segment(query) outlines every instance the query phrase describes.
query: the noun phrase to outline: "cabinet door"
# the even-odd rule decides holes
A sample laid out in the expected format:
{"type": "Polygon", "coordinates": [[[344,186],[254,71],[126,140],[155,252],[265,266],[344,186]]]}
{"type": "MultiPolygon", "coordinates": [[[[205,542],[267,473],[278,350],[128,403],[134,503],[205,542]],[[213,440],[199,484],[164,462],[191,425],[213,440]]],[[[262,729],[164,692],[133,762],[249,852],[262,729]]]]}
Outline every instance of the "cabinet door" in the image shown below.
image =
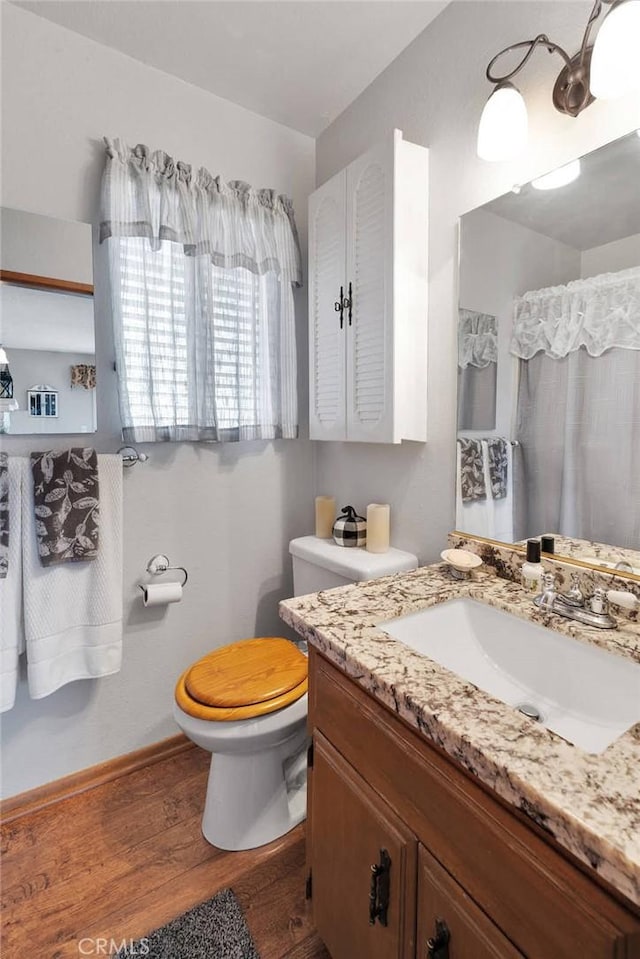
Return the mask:
{"type": "Polygon", "coordinates": [[[340,317],[334,306],[340,299],[340,289],[345,287],[345,266],[346,250],[345,225],[346,171],[342,171],[313,193],[309,201],[309,311],[310,439],[341,440],[346,439],[345,408],[345,319],[341,328],[340,317]]]}
{"type": "Polygon", "coordinates": [[[395,138],[389,139],[360,157],[347,168],[347,283],[351,284],[352,313],[351,324],[347,316],[347,439],[382,443],[393,441],[393,238],[393,187],[395,138]]]}
{"type": "Polygon", "coordinates": [[[523,954],[519,952],[486,915],[424,847],[420,845],[418,876],[417,959],[495,959],[524,959],[523,954]]]}
{"type": "MultiPolygon", "coordinates": [[[[313,915],[318,932],[334,959],[415,959],[415,913],[417,842],[414,836],[385,803],[340,756],[320,734],[314,736],[314,760],[312,784],[311,858],[313,915]],[[370,925],[370,898],[374,867],[384,860],[385,851],[389,858],[388,881],[388,902],[386,925],[377,920],[370,925]]],[[[384,876],[378,885],[378,905],[384,900],[384,876]]]]}

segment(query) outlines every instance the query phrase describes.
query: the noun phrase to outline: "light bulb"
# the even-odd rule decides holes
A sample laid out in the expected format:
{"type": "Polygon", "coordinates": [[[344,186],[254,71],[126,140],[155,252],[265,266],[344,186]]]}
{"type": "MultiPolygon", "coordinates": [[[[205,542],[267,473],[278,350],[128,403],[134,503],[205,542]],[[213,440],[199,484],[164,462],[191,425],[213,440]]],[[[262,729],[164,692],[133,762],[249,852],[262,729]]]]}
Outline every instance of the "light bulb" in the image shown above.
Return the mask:
{"type": "Polygon", "coordinates": [[[580,159],[578,159],[567,164],[539,178],[535,179],[531,182],[531,186],[538,190],[552,190],[567,185],[575,180],[580,175],[581,169],[580,159]]]}
{"type": "Polygon", "coordinates": [[[528,119],[526,105],[520,92],[510,83],[502,83],[496,87],[486,103],[481,117],[478,131],[477,152],[480,158],[490,161],[510,160],[519,155],[526,147],[528,132],[528,119]]]}
{"type": "Polygon", "coordinates": [[[590,89],[593,96],[598,99],[614,99],[640,87],[640,0],[626,0],[613,8],[606,17],[596,37],[590,67],[590,89]]]}

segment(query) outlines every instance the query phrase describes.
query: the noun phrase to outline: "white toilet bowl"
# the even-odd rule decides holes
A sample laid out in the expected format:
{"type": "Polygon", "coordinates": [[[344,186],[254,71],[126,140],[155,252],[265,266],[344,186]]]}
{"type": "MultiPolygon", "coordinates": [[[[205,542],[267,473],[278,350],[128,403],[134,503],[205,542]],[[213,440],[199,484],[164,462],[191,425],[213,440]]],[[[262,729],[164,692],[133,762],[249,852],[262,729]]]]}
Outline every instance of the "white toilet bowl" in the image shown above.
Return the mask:
{"type": "Polygon", "coordinates": [[[304,819],[306,814],[306,778],[302,776],[297,784],[285,775],[285,763],[299,757],[296,766],[306,761],[305,751],[307,740],[306,723],[308,698],[306,694],[287,707],[260,717],[234,722],[218,722],[196,718],[186,713],[174,702],[173,712],[175,721],[186,736],[212,755],[202,827],[203,836],[214,846],[227,850],[240,850],[258,847],[283,835],[304,819]]]}
{"type": "MultiPolygon", "coordinates": [[[[255,717],[223,721],[218,718],[201,718],[201,711],[196,709],[193,715],[174,701],[173,712],[176,723],[187,737],[212,754],[202,830],[206,840],[221,849],[242,850],[263,845],[283,835],[304,819],[306,814],[306,722],[308,697],[306,693],[279,709],[255,717]]],[[[293,565],[295,595],[301,595],[415,568],[418,560],[414,555],[393,549],[384,554],[367,553],[364,549],[345,549],[330,541],[308,536],[290,542],[293,565]]]]}

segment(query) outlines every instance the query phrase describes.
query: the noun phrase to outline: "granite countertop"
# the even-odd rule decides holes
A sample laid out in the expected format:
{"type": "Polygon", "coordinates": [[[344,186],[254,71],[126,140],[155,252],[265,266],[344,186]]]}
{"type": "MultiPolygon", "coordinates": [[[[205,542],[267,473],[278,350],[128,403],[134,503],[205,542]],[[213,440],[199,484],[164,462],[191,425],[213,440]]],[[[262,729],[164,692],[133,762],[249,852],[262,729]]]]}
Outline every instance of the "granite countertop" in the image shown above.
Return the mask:
{"type": "Polygon", "coordinates": [[[443,563],[409,572],[283,601],[280,605],[281,618],[357,683],[451,756],[507,802],[526,814],[564,847],[634,903],[640,905],[640,723],[631,728],[603,752],[596,755],[585,752],[434,662],[380,631],[376,624],[455,598],[467,596],[640,662],[640,623],[621,620],[619,630],[598,630],[552,615],[547,623],[520,585],[480,570],[467,582],[454,581],[443,563]]]}

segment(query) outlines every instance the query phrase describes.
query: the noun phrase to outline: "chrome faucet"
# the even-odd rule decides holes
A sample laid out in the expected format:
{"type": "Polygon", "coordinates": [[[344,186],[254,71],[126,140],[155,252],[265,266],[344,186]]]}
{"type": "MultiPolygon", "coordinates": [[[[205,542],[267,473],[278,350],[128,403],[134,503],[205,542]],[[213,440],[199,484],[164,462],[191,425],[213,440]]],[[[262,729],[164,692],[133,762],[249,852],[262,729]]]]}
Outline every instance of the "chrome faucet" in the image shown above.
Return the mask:
{"type": "Polygon", "coordinates": [[[558,593],[556,577],[551,573],[545,573],[542,578],[542,592],[534,598],[533,602],[539,609],[547,613],[553,613],[589,626],[606,629],[612,629],[617,627],[616,622],[608,611],[608,599],[604,590],[600,589],[595,590],[588,607],[586,604],[576,576],[572,576],[572,585],[568,592],[564,594],[558,593]]]}

